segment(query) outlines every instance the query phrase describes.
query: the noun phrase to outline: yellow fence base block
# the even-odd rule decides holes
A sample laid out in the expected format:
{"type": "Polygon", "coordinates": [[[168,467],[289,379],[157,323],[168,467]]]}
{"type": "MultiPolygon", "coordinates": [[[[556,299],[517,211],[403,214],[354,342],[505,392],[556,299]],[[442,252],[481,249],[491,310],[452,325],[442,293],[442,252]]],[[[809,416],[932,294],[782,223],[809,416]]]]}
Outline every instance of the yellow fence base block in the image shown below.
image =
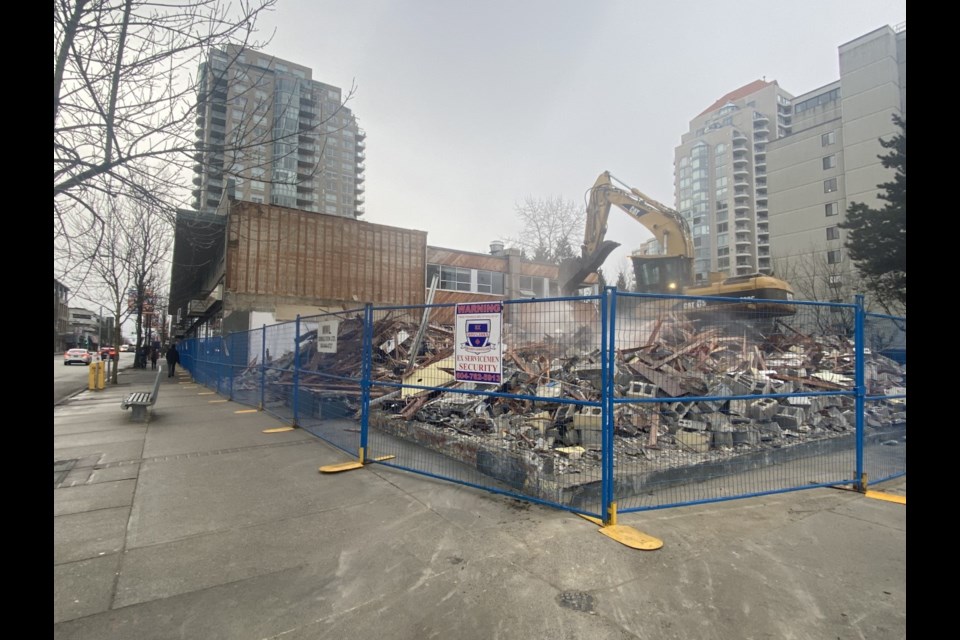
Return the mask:
{"type": "Polygon", "coordinates": [[[662,548],[664,544],[662,540],[648,535],[632,527],[624,525],[612,525],[604,526],[601,519],[581,514],[576,514],[581,517],[601,527],[599,532],[624,545],[639,550],[656,550],[662,548]]]}
{"type": "Polygon", "coordinates": [[[238,410],[233,413],[237,414],[242,414],[257,413],[260,411],[257,409],[250,409],[246,410],[238,410]]]}
{"type": "Polygon", "coordinates": [[[868,498],[886,501],[906,505],[906,496],[902,496],[890,494],[878,491],[867,490],[864,495],[868,498]]]}
{"type": "Polygon", "coordinates": [[[662,548],[664,544],[662,540],[648,535],[632,527],[624,525],[611,525],[600,528],[599,532],[626,546],[636,549],[643,550],[656,550],[662,548]]]}
{"type": "Polygon", "coordinates": [[[292,431],[296,428],[291,426],[285,426],[287,427],[282,427],[266,429],[261,432],[265,433],[278,433],[292,431]]]}
{"type": "Polygon", "coordinates": [[[207,402],[211,404],[216,403],[225,403],[229,401],[225,399],[217,399],[215,400],[210,400],[207,402]]]}
{"type": "MultiPolygon", "coordinates": [[[[348,462],[322,466],[319,468],[319,472],[324,473],[337,473],[361,468],[366,465],[359,461],[352,461],[348,462]]],[[[374,458],[371,460],[378,462],[395,458],[397,456],[391,455],[387,455],[374,458]]]]}

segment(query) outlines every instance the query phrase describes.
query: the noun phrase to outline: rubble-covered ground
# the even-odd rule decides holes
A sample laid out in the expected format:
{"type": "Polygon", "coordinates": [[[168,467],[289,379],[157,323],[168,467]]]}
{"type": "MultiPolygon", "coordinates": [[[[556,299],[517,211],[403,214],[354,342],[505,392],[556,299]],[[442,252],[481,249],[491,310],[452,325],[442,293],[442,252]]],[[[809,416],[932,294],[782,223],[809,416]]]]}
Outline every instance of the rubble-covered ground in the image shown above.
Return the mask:
{"type": "MultiPolygon", "coordinates": [[[[669,312],[653,318],[618,320],[614,366],[616,464],[659,469],[691,465],[853,434],[855,427],[853,395],[854,381],[855,358],[852,340],[842,337],[797,331],[790,318],[761,323],[730,319],[715,324],[669,312]],[[787,395],[802,393],[828,394],[811,396],[787,395]]],[[[453,379],[453,327],[428,325],[417,345],[418,325],[407,317],[388,315],[374,322],[372,425],[403,437],[417,432],[416,440],[446,451],[461,445],[510,451],[541,472],[555,476],[575,474],[598,478],[601,440],[600,408],[573,402],[600,402],[601,363],[598,332],[588,323],[567,332],[533,322],[503,325],[503,384],[475,385],[453,379]],[[474,389],[521,397],[496,397],[466,393],[474,389]],[[377,382],[403,383],[404,388],[377,386],[377,382]]],[[[340,322],[337,353],[319,353],[309,333],[300,342],[300,388],[325,397],[338,397],[347,408],[359,411],[362,321],[353,318],[340,322]]],[[[905,395],[906,366],[874,353],[865,354],[865,368],[868,396],[905,395]]],[[[906,427],[906,398],[866,402],[866,434],[906,427]]],[[[268,393],[283,395],[291,381],[292,352],[268,364],[268,393]]],[[[235,381],[234,385],[259,385],[259,366],[252,366],[246,379],[235,381]]]]}

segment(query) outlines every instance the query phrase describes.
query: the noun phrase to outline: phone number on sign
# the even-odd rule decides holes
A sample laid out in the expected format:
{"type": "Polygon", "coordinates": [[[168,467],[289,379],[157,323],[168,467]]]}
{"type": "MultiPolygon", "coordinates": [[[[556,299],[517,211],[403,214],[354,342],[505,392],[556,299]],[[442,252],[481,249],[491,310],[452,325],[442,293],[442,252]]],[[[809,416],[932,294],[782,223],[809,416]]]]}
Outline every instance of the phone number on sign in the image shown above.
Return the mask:
{"type": "Polygon", "coordinates": [[[497,373],[465,372],[463,371],[458,371],[456,375],[457,380],[478,382],[495,383],[501,383],[501,374],[497,373]]]}

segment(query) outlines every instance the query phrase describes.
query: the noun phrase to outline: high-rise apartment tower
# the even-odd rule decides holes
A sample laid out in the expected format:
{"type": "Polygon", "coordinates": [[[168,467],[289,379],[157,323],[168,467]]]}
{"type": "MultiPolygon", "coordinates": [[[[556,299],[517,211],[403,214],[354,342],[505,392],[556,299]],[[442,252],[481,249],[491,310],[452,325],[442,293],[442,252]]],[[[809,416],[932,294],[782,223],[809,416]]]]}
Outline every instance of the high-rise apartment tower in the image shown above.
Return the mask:
{"type": "Polygon", "coordinates": [[[342,89],[312,79],[312,70],[304,66],[236,46],[229,46],[213,53],[201,66],[196,137],[194,208],[204,212],[215,212],[224,193],[232,189],[232,195],[238,199],[354,218],[364,213],[364,180],[365,134],[358,126],[354,114],[345,105],[342,89]]]}
{"type": "Polygon", "coordinates": [[[758,80],[725,95],[693,119],[675,151],[675,196],[679,211],[690,224],[695,255],[694,271],[696,282],[708,282],[710,272],[719,272],[729,276],[772,272],[767,185],[767,144],[791,131],[791,96],[780,88],[777,83],[758,80]]]}

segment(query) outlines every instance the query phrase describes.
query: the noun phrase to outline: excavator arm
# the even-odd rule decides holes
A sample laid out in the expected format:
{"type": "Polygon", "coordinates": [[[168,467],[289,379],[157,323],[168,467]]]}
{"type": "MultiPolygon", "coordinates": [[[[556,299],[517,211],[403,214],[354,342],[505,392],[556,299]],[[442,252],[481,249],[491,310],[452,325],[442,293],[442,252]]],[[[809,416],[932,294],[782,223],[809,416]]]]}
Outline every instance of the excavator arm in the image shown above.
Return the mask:
{"type": "MultiPolygon", "coordinates": [[[[653,234],[665,256],[692,258],[692,243],[688,224],[679,213],[636,190],[625,185],[621,188],[613,184],[615,180],[608,171],[598,177],[589,193],[584,238],[580,257],[567,260],[560,264],[559,275],[561,290],[566,295],[573,295],[588,275],[597,271],[611,252],[619,246],[617,242],[605,239],[610,208],[615,205],[643,225],[653,234]]],[[[690,273],[684,273],[683,277],[689,280],[690,273]]]]}
{"type": "MultiPolygon", "coordinates": [[[[588,276],[596,272],[619,243],[605,239],[608,218],[611,206],[617,206],[650,231],[658,242],[661,253],[653,255],[634,255],[632,259],[637,290],[642,293],[681,294],[691,296],[740,298],[744,303],[722,306],[725,313],[762,314],[768,317],[791,315],[797,311],[791,303],[793,292],[789,284],[772,276],[758,273],[725,278],[720,274],[711,274],[709,282],[694,283],[693,264],[694,250],[688,223],[678,212],[617,180],[624,187],[616,186],[610,172],[604,172],[597,179],[589,193],[585,233],[580,257],[563,261],[559,266],[560,287],[564,295],[574,295],[588,276]]],[[[703,310],[709,314],[714,312],[716,306],[706,305],[703,310]]]]}

